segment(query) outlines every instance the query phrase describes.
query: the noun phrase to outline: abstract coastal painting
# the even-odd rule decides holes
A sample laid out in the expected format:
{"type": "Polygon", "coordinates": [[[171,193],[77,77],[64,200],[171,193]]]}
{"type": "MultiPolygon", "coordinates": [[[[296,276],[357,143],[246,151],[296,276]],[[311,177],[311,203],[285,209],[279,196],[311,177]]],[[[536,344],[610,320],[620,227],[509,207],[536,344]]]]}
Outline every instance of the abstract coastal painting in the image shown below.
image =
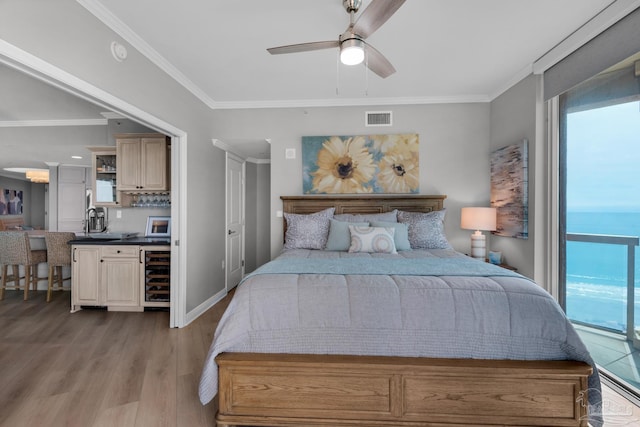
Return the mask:
{"type": "Polygon", "coordinates": [[[419,193],[419,139],[418,134],[396,134],[390,135],[324,136],[302,136],[303,190],[305,194],[327,194],[392,193],[419,193]]]}
{"type": "Polygon", "coordinates": [[[18,190],[6,189],[0,188],[0,215],[19,215],[23,214],[23,190],[18,190]]]}
{"type": "Polygon", "coordinates": [[[523,239],[528,239],[528,141],[525,139],[518,143],[501,148],[491,153],[491,206],[497,208],[497,230],[492,234],[523,239]]]}

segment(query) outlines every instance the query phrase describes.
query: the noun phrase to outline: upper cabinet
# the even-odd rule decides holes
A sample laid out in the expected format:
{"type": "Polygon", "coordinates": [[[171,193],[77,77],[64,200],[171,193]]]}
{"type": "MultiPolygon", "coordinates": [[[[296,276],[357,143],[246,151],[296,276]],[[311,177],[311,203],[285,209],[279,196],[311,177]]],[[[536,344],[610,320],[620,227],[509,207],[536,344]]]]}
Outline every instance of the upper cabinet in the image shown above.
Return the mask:
{"type": "Polygon", "coordinates": [[[161,134],[121,134],[116,136],[116,168],[118,172],[117,190],[126,192],[165,191],[170,190],[170,179],[168,163],[169,158],[168,151],[168,137],[161,134]]]}
{"type": "Polygon", "coordinates": [[[117,184],[116,147],[110,146],[102,147],[88,147],[92,152],[92,172],[93,204],[96,206],[115,206],[119,204],[119,195],[116,188],[117,184]]]}

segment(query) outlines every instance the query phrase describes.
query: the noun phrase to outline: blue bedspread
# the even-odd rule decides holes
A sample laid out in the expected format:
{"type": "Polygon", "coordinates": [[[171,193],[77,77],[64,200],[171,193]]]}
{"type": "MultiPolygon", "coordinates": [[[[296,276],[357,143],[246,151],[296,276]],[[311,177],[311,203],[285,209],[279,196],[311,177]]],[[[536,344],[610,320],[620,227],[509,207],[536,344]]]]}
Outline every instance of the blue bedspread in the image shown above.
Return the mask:
{"type": "MultiPolygon", "coordinates": [[[[529,360],[576,360],[595,365],[583,343],[557,303],[544,289],[522,275],[449,251],[408,251],[392,255],[349,254],[345,252],[295,250],[286,252],[245,279],[219,322],[203,371],[200,384],[200,399],[205,404],[217,394],[217,368],[214,357],[223,352],[243,352],[356,355],[529,360]]],[[[601,402],[599,377],[596,370],[589,378],[589,402],[596,412],[601,402]]],[[[599,416],[594,412],[588,421],[594,426],[602,425],[599,416]]]]}

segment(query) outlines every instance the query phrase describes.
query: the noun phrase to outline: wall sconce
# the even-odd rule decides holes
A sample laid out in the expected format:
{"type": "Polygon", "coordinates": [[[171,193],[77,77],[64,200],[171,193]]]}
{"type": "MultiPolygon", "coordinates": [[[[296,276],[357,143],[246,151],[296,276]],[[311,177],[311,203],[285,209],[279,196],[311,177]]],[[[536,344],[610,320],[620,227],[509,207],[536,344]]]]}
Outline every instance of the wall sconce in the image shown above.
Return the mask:
{"type": "Polygon", "coordinates": [[[478,259],[485,261],[486,257],[486,238],[482,231],[496,231],[496,208],[484,207],[467,207],[461,209],[461,228],[475,231],[471,236],[471,256],[478,259]]]}

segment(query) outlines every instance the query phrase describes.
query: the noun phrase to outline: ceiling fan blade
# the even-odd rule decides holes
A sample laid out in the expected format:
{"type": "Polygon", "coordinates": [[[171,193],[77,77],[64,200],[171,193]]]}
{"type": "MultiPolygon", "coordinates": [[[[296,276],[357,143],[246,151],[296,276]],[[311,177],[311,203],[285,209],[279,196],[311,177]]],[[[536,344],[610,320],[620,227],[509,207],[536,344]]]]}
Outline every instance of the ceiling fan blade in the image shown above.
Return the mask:
{"type": "Polygon", "coordinates": [[[367,59],[366,66],[372,71],[381,77],[386,78],[396,72],[396,71],[392,64],[380,52],[370,45],[366,44],[367,59]]]}
{"type": "Polygon", "coordinates": [[[353,31],[364,39],[372,34],[381,26],[404,4],[406,0],[372,0],[369,6],[363,11],[354,24],[353,31]]]}
{"type": "Polygon", "coordinates": [[[333,48],[339,47],[339,41],[335,40],[336,41],[329,41],[313,42],[297,44],[268,48],[267,51],[272,54],[283,54],[303,52],[310,51],[333,48]]]}

